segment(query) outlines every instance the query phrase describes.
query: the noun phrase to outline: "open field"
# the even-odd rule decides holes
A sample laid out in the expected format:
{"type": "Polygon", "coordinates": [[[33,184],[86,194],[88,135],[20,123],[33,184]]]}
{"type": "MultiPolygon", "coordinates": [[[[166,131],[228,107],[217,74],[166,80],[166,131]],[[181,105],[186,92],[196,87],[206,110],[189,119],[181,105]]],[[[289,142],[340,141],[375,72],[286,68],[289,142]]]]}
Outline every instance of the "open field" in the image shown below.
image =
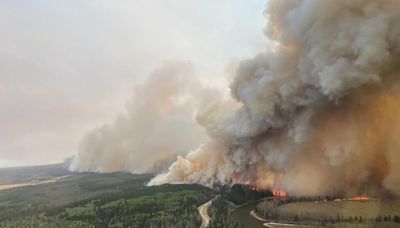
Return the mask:
{"type": "Polygon", "coordinates": [[[309,215],[310,216],[317,216],[319,215],[331,218],[335,218],[339,215],[345,217],[350,217],[361,216],[365,218],[373,219],[379,216],[396,215],[400,214],[400,206],[399,202],[390,202],[385,203],[378,200],[372,200],[367,202],[359,201],[353,201],[331,202],[299,202],[291,203],[278,207],[277,212],[280,214],[299,214],[300,217],[309,215]]]}
{"type": "Polygon", "coordinates": [[[361,227],[368,227],[367,225],[374,224],[374,227],[399,226],[400,224],[394,222],[400,222],[400,204],[399,200],[387,201],[383,201],[376,199],[366,201],[351,201],[347,200],[338,202],[334,201],[302,202],[293,202],[274,207],[273,202],[269,201],[265,201],[257,206],[257,214],[267,219],[279,221],[287,221],[306,224],[335,224],[335,227],[347,227],[347,225],[352,224],[350,227],[359,227],[356,225],[361,223],[361,227]]]}

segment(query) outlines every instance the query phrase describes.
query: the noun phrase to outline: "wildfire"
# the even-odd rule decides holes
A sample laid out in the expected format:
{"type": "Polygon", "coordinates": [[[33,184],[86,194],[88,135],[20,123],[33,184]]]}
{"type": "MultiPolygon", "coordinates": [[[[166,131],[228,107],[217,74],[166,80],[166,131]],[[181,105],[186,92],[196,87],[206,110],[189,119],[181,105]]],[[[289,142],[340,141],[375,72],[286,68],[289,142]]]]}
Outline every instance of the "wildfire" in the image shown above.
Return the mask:
{"type": "Polygon", "coordinates": [[[372,200],[374,199],[366,196],[353,196],[353,197],[341,199],[342,198],[338,198],[334,199],[335,202],[346,201],[367,201],[372,200]]]}
{"type": "Polygon", "coordinates": [[[282,190],[277,190],[277,189],[272,191],[274,197],[273,198],[273,202],[276,208],[280,202],[281,202],[285,203],[286,201],[287,194],[286,192],[282,190]]]}
{"type": "Polygon", "coordinates": [[[254,185],[249,185],[249,189],[253,191],[259,192],[263,191],[261,189],[254,185]]]}
{"type": "Polygon", "coordinates": [[[287,196],[287,193],[285,191],[279,190],[273,190],[273,194],[274,196],[285,197],[287,196]]]}
{"type": "Polygon", "coordinates": [[[356,196],[349,198],[349,200],[356,201],[366,201],[371,200],[371,198],[364,196],[356,196]]]}
{"type": "Polygon", "coordinates": [[[260,193],[268,191],[268,190],[258,186],[258,185],[251,181],[244,181],[240,182],[238,181],[237,183],[247,186],[248,189],[252,191],[255,191],[260,193]]]}
{"type": "Polygon", "coordinates": [[[263,190],[261,189],[256,185],[254,184],[250,181],[246,181],[242,183],[247,186],[248,186],[249,190],[260,192],[263,190]]]}

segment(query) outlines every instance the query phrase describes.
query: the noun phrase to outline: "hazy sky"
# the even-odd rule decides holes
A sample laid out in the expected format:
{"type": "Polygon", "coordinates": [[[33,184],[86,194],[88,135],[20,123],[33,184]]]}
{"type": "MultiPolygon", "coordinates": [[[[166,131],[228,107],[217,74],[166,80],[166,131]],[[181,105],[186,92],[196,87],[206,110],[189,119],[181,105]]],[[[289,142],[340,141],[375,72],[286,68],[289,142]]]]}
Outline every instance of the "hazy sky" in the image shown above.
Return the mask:
{"type": "Polygon", "coordinates": [[[201,80],[216,85],[224,84],[224,69],[233,60],[250,56],[263,48],[265,40],[262,33],[265,21],[262,14],[266,0],[205,0],[201,1],[181,0],[29,0],[2,0],[0,6],[0,167],[19,165],[31,165],[58,162],[75,153],[83,136],[93,129],[112,120],[115,115],[122,113],[136,83],[139,83],[156,67],[169,60],[186,60],[192,62],[201,80]]]}

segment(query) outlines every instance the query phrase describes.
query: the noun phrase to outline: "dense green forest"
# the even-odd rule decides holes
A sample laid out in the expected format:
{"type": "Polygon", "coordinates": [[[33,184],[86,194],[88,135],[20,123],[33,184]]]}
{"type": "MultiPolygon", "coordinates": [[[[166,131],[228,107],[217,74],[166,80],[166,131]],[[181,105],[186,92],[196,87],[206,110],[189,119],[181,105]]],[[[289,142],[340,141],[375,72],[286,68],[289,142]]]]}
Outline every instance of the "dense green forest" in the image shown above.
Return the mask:
{"type": "Polygon", "coordinates": [[[214,192],[208,188],[197,185],[168,185],[147,187],[145,185],[153,175],[139,175],[124,173],[98,174],[87,173],[70,175],[57,182],[9,189],[0,191],[0,227],[95,227],[200,227],[201,219],[197,210],[198,206],[214,197],[214,192]]]}
{"type": "Polygon", "coordinates": [[[244,227],[230,220],[228,216],[229,212],[229,206],[226,200],[222,197],[219,197],[215,200],[214,200],[208,212],[211,218],[211,220],[208,228],[244,228],[244,227]]]}
{"type": "Polygon", "coordinates": [[[219,196],[217,199],[212,202],[212,205],[209,210],[209,214],[211,218],[209,228],[244,228],[244,226],[235,222],[231,220],[229,216],[230,212],[239,206],[247,203],[252,202],[259,200],[263,198],[272,196],[272,193],[268,191],[260,191],[260,192],[252,190],[246,185],[239,184],[235,184],[231,186],[224,186],[217,189],[219,196]]]}
{"type": "Polygon", "coordinates": [[[231,186],[227,185],[219,188],[218,190],[223,198],[235,204],[235,205],[239,205],[250,202],[259,200],[260,199],[267,197],[271,197],[272,193],[269,191],[255,191],[251,189],[248,185],[239,184],[235,184],[231,186]]]}
{"type": "Polygon", "coordinates": [[[32,227],[90,227],[96,228],[109,227],[138,227],[142,228],[161,227],[191,228],[200,226],[202,221],[197,207],[202,204],[217,196],[208,211],[211,219],[209,228],[223,228],[228,227],[241,228],[241,226],[229,220],[229,212],[237,205],[256,200],[271,194],[252,191],[247,185],[237,185],[220,187],[213,190],[202,186],[193,184],[187,185],[177,185],[145,186],[154,175],[148,174],[110,173],[105,174],[85,173],[71,173],[61,165],[0,169],[0,184],[22,186],[8,189],[0,190],[0,227],[13,227],[17,228],[32,227]]]}

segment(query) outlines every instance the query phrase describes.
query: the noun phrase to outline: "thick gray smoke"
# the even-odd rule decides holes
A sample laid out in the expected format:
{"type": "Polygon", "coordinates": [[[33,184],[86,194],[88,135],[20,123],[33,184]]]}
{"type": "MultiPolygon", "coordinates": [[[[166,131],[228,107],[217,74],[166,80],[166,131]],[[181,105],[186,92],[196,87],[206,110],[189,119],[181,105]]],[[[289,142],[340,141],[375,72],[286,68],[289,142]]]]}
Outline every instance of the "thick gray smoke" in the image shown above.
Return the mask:
{"type": "Polygon", "coordinates": [[[73,159],[70,166],[71,170],[82,171],[111,172],[121,170],[134,172],[159,171],[173,162],[177,155],[181,155],[194,148],[205,141],[205,131],[199,127],[194,118],[195,112],[202,106],[204,110],[209,102],[220,96],[218,91],[201,86],[194,76],[192,67],[189,63],[177,62],[166,64],[157,70],[141,85],[136,88],[134,97],[127,105],[127,110],[125,114],[121,115],[112,123],[90,133],[82,142],[79,153],[73,159]]]}
{"type": "Polygon", "coordinates": [[[274,50],[263,52],[251,59],[242,61],[231,85],[232,96],[242,105],[233,112],[217,106],[199,116],[209,138],[207,143],[173,163],[167,173],[157,176],[150,184],[193,182],[209,185],[249,181],[263,188],[281,188],[293,194],[313,194],[376,192],[383,188],[390,189],[398,187],[400,182],[398,175],[400,159],[400,144],[397,139],[400,135],[400,66],[400,0],[270,0],[265,14],[268,20],[266,35],[277,44],[274,50]]]}
{"type": "Polygon", "coordinates": [[[138,90],[134,100],[130,104],[127,113],[110,126],[105,126],[87,137],[71,166],[74,170],[108,171],[127,170],[140,172],[159,165],[156,161],[180,154],[167,172],[154,178],[149,184],[178,183],[198,183],[207,185],[249,182],[263,188],[278,188],[298,195],[328,194],[342,192],[352,194],[394,189],[400,186],[398,173],[400,168],[400,79],[400,0],[270,0],[265,13],[268,23],[265,32],[267,37],[275,43],[274,47],[240,63],[230,87],[235,102],[225,102],[218,93],[203,87],[191,77],[186,64],[178,64],[160,69],[138,90]],[[206,137],[193,121],[194,112],[197,124],[205,129],[206,137]],[[184,155],[189,150],[199,145],[199,147],[184,155]]]}

